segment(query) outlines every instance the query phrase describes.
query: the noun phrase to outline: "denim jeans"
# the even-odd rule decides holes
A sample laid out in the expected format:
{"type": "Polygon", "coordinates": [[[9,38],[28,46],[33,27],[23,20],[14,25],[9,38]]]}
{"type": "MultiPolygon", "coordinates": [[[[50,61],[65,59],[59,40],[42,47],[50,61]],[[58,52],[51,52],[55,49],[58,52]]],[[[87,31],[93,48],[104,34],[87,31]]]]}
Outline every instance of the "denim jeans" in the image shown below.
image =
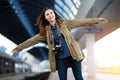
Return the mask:
{"type": "Polygon", "coordinates": [[[71,56],[68,57],[64,59],[61,59],[57,58],[57,65],[58,73],[60,80],[67,80],[67,74],[68,64],[72,69],[72,71],[75,78],[75,80],[83,80],[82,75],[81,66],[81,62],[79,61],[73,60],[71,56]]]}

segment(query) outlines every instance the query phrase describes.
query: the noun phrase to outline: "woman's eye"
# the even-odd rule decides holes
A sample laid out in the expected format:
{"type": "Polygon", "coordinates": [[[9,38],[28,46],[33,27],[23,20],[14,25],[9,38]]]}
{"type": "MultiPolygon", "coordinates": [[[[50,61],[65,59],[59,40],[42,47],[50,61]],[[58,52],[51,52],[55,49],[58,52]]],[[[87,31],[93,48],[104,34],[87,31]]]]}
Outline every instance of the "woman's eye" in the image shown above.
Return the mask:
{"type": "Polygon", "coordinates": [[[48,16],[50,14],[45,14],[48,16]]]}

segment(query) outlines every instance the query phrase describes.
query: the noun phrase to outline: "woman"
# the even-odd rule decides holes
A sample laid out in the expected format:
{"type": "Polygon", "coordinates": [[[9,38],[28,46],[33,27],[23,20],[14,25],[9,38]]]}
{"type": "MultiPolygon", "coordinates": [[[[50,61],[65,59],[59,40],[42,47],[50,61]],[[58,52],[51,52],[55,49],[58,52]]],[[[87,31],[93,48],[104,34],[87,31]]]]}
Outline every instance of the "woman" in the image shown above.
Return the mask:
{"type": "Polygon", "coordinates": [[[69,30],[76,27],[85,26],[89,26],[93,24],[100,23],[98,22],[105,23],[108,21],[106,19],[102,18],[93,18],[77,20],[70,20],[64,19],[57,15],[57,13],[51,8],[46,8],[42,11],[41,15],[38,18],[36,25],[38,25],[40,29],[40,33],[31,38],[20,44],[15,48],[11,51],[14,53],[15,53],[21,50],[36,44],[42,41],[47,41],[49,48],[49,58],[51,71],[53,72],[57,70],[58,70],[58,72],[60,80],[67,80],[67,69],[69,65],[72,68],[75,79],[76,80],[83,80],[82,76],[81,67],[81,62],[83,58],[84,60],[84,55],[83,55],[81,50],[79,50],[80,54],[76,53],[76,49],[73,43],[75,41],[72,37],[69,30]],[[83,56],[80,55],[82,54],[83,56]]]}

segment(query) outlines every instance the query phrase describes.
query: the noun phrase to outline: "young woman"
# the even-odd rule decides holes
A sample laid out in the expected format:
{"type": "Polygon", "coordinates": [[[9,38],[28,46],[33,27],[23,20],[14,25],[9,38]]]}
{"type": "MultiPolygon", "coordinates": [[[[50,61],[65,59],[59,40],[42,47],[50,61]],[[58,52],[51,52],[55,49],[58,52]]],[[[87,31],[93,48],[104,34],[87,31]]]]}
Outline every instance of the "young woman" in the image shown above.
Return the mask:
{"type": "Polygon", "coordinates": [[[78,20],[77,19],[71,20],[61,18],[52,8],[45,8],[42,12],[40,16],[39,16],[36,24],[39,26],[40,30],[39,34],[38,34],[31,38],[18,45],[18,46],[11,51],[14,53],[15,53],[21,50],[29,47],[43,41],[47,41],[49,48],[49,58],[51,71],[53,72],[57,70],[58,70],[58,72],[60,80],[67,80],[67,68],[70,67],[72,68],[75,79],[76,80],[83,80],[81,69],[81,62],[83,58],[84,60],[84,55],[83,55],[81,50],[76,50],[77,48],[76,44],[74,44],[75,40],[72,37],[69,30],[73,28],[79,27],[82,26],[90,26],[94,24],[96,24],[100,22],[102,23],[106,23],[108,21],[104,18],[89,18],[78,20]],[[77,53],[77,51],[79,52],[81,53],[77,53]],[[83,56],[80,55],[82,54],[83,56]]]}

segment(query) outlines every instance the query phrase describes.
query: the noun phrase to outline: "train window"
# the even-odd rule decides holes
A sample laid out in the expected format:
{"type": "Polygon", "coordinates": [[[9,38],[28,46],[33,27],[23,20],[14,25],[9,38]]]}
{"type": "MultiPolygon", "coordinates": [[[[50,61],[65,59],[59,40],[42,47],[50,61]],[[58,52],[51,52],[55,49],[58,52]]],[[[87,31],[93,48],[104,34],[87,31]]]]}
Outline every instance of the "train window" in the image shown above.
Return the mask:
{"type": "Polygon", "coordinates": [[[7,62],[5,62],[5,65],[9,65],[9,63],[7,62]]]}

